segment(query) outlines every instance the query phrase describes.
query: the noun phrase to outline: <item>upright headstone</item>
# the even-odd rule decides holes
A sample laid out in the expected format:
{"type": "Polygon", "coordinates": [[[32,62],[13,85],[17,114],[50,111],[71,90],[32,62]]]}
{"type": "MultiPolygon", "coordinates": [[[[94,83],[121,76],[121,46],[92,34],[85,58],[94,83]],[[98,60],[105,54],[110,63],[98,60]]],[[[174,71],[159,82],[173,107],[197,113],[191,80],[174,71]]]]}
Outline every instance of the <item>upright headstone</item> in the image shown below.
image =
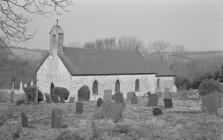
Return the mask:
{"type": "Polygon", "coordinates": [[[100,108],[103,102],[102,98],[98,98],[97,103],[97,108],[100,108]]]}
{"type": "Polygon", "coordinates": [[[76,114],[80,114],[83,113],[83,102],[76,102],[76,114]]]}
{"type": "Polygon", "coordinates": [[[157,106],[158,102],[158,95],[156,94],[151,94],[149,97],[148,106],[147,104],[148,107],[153,106],[157,106]]]}
{"type": "Polygon", "coordinates": [[[113,101],[114,99],[117,104],[123,103],[124,105],[124,102],[123,93],[119,92],[117,92],[114,94],[113,101]]]}
{"type": "Polygon", "coordinates": [[[138,104],[138,99],[136,95],[133,95],[132,99],[131,97],[131,104],[138,104]]]}
{"type": "Polygon", "coordinates": [[[106,101],[108,102],[103,102],[101,112],[105,117],[111,119],[115,122],[118,122],[121,118],[122,120],[122,114],[124,110],[124,104],[120,103],[122,104],[117,104],[117,103],[110,101],[106,101]]]}
{"type": "Polygon", "coordinates": [[[131,101],[132,98],[135,93],[136,92],[128,92],[127,95],[127,101],[131,101]]]}
{"type": "Polygon", "coordinates": [[[25,88],[27,88],[27,84],[25,82],[24,87],[25,88]]]}
{"type": "Polygon", "coordinates": [[[105,101],[111,101],[112,99],[112,90],[104,90],[103,101],[107,102],[105,101]]]}
{"type": "Polygon", "coordinates": [[[14,92],[13,89],[10,93],[10,102],[13,103],[14,101],[15,90],[14,92]]]}
{"type": "Polygon", "coordinates": [[[218,108],[222,108],[222,105],[223,93],[218,92],[218,108]]]}
{"type": "Polygon", "coordinates": [[[172,108],[173,106],[172,99],[168,98],[164,98],[164,104],[165,108],[172,108]]]}
{"type": "Polygon", "coordinates": [[[25,127],[23,128],[28,127],[29,127],[28,122],[28,118],[24,112],[22,111],[21,110],[21,116],[20,114],[21,118],[22,127],[25,127]]]}
{"type": "Polygon", "coordinates": [[[19,93],[23,92],[23,83],[21,81],[20,84],[19,93]]]}
{"type": "Polygon", "coordinates": [[[62,123],[62,109],[58,108],[54,108],[52,111],[51,116],[51,128],[62,128],[63,124],[62,123]]]}
{"type": "Polygon", "coordinates": [[[45,96],[46,102],[50,104],[51,103],[53,102],[51,100],[49,94],[45,93],[45,96]]]}
{"type": "Polygon", "coordinates": [[[74,103],[75,101],[75,97],[70,97],[69,99],[69,103],[74,103]]]}
{"type": "Polygon", "coordinates": [[[218,109],[218,93],[216,92],[214,92],[210,94],[209,107],[209,112],[210,114],[214,114],[217,115],[218,109]]]}

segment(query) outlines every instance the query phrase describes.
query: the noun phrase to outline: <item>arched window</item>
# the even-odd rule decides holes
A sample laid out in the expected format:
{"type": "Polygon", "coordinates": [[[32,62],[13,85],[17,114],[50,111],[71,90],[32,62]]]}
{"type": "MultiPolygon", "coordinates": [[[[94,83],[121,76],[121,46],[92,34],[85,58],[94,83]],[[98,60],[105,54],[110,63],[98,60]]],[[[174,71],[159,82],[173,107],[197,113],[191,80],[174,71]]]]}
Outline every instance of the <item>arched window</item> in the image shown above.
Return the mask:
{"type": "Polygon", "coordinates": [[[158,77],[157,82],[157,88],[161,87],[160,86],[160,79],[158,77]]]}
{"type": "Polygon", "coordinates": [[[95,80],[93,83],[93,94],[98,94],[98,82],[95,80]]]}
{"type": "Polygon", "coordinates": [[[120,81],[118,80],[116,80],[115,87],[115,92],[120,92],[120,81]]]}
{"type": "Polygon", "coordinates": [[[138,78],[135,82],[135,91],[139,91],[139,80],[138,78]]]}

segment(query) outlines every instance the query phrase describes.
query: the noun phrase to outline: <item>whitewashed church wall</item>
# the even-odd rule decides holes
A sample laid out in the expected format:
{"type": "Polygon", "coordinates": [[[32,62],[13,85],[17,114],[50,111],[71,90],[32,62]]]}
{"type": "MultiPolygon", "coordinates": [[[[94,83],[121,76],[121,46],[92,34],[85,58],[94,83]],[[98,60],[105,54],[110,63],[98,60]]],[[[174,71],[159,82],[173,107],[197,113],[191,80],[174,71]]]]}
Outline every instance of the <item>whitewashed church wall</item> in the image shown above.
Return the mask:
{"type": "Polygon", "coordinates": [[[156,77],[156,86],[158,86],[158,78],[159,80],[159,91],[165,92],[163,91],[167,88],[169,88],[170,91],[173,91],[174,89],[175,84],[175,80],[174,76],[170,77],[170,76],[166,77],[156,77]]]}
{"type": "Polygon", "coordinates": [[[59,55],[51,55],[50,57],[49,55],[39,69],[37,73],[37,85],[40,90],[44,93],[50,93],[50,86],[53,81],[54,86],[59,87],[64,87],[71,91],[71,76],[69,72],[61,60],[58,56],[59,55]]]}
{"type": "Polygon", "coordinates": [[[75,99],[77,99],[77,94],[78,90],[81,86],[86,85],[89,87],[91,94],[91,100],[95,100],[100,97],[103,97],[104,90],[111,89],[112,89],[112,93],[114,94],[115,90],[115,86],[116,80],[119,80],[120,82],[120,91],[123,92],[125,98],[127,95],[126,93],[130,91],[135,91],[135,83],[136,79],[139,79],[139,92],[136,92],[137,96],[143,96],[146,92],[151,91],[153,94],[155,91],[155,75],[153,74],[149,74],[151,75],[118,75],[98,76],[73,76],[72,79],[72,91],[71,96],[75,96],[75,99]],[[98,95],[93,95],[93,82],[96,80],[98,83],[98,95]]]}

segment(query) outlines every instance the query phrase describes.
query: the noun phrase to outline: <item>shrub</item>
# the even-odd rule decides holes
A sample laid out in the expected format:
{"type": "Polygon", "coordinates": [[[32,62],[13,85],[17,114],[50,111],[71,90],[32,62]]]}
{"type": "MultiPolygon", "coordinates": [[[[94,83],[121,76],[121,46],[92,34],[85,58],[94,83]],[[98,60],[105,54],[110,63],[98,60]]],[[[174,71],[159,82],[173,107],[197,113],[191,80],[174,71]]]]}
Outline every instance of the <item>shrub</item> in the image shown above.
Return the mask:
{"type": "Polygon", "coordinates": [[[215,91],[218,91],[219,93],[220,89],[220,83],[212,79],[207,79],[203,80],[199,86],[199,94],[200,96],[207,95],[215,91]]]}
{"type": "Polygon", "coordinates": [[[90,90],[88,86],[85,85],[81,87],[78,91],[78,100],[80,100],[89,101],[90,99],[90,90]]]}
{"type": "Polygon", "coordinates": [[[66,102],[64,101],[67,100],[69,96],[69,92],[66,88],[60,87],[54,87],[52,88],[51,89],[51,94],[53,94],[59,97],[60,98],[60,102],[62,103],[66,102]]]}
{"type": "MultiPolygon", "coordinates": [[[[28,101],[31,102],[35,102],[36,94],[36,90],[38,90],[34,87],[26,87],[28,88],[24,88],[24,91],[26,95],[28,101]]],[[[43,94],[39,89],[38,92],[38,102],[43,101],[43,94]]]]}

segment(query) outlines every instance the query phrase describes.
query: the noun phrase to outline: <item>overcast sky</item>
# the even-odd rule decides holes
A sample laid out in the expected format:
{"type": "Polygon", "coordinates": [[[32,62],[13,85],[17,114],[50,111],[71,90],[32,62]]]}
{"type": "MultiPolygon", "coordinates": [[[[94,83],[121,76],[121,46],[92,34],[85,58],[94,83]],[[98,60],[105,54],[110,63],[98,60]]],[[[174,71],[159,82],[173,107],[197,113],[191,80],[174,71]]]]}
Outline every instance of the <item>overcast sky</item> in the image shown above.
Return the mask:
{"type": "Polygon", "coordinates": [[[75,0],[73,5],[67,8],[71,12],[65,13],[61,16],[55,15],[47,18],[36,16],[35,17],[29,27],[30,31],[37,31],[35,38],[23,44],[18,44],[18,46],[30,48],[49,49],[49,32],[52,26],[57,23],[55,22],[58,17],[59,22],[65,33],[64,41],[66,45],[76,42],[80,42],[91,41],[100,38],[130,36],[134,36],[142,40],[147,45],[155,41],[160,40],[167,41],[173,44],[180,44],[184,45],[186,50],[204,51],[205,50],[223,50],[223,0],[75,0]]]}

